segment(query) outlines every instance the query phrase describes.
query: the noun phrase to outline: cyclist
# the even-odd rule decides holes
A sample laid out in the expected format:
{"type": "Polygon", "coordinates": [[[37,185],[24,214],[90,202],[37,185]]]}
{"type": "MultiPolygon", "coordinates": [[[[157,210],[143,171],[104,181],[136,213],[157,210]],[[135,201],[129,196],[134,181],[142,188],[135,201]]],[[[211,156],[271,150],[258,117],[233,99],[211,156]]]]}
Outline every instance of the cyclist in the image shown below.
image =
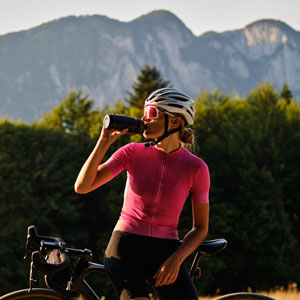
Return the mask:
{"type": "Polygon", "coordinates": [[[81,169],[75,184],[75,191],[79,193],[87,193],[99,187],[112,179],[123,170],[127,170],[127,181],[124,196],[124,202],[120,217],[114,229],[105,252],[104,265],[111,279],[120,299],[149,300],[146,281],[151,282],[160,299],[168,299],[193,300],[197,299],[197,294],[186,267],[184,261],[200,244],[205,238],[208,231],[209,209],[208,197],[210,181],[208,168],[204,161],[194,155],[182,146],[186,144],[193,144],[194,136],[192,129],[188,128],[194,121],[194,101],[189,96],[174,88],[164,88],[155,91],[145,100],[144,113],[142,119],[145,124],[144,137],[151,140],[146,143],[130,143],[117,150],[108,161],[101,163],[106,152],[112,144],[122,135],[126,133],[127,129],[121,131],[102,128],[101,134],[94,149],[81,169]],[[192,197],[193,217],[193,227],[185,236],[181,244],[178,240],[177,225],[182,208],[187,197],[191,193],[192,197]]]}

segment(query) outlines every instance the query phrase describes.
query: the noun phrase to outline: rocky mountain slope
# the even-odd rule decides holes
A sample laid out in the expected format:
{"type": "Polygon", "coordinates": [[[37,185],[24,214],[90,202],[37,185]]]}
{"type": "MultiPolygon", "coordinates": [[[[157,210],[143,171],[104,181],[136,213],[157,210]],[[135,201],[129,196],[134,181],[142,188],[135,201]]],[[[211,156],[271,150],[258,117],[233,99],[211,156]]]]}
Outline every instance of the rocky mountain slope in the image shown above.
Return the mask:
{"type": "Polygon", "coordinates": [[[287,82],[294,96],[300,96],[300,32],[294,30],[286,24],[275,20],[260,20],[241,29],[223,33],[209,32],[197,37],[173,14],[167,11],[155,11],[129,22],[122,22],[102,16],[67,17],[43,24],[32,29],[0,36],[0,117],[6,116],[15,120],[21,119],[27,123],[39,118],[42,112],[49,111],[55,105],[61,102],[71,89],[76,91],[82,89],[100,108],[105,103],[113,103],[118,98],[124,98],[140,70],[146,64],[157,67],[164,78],[170,80],[172,85],[183,90],[192,96],[196,96],[201,88],[212,90],[216,88],[223,92],[235,91],[242,96],[262,80],[273,82],[276,88],[281,89],[283,83],[287,82]]]}

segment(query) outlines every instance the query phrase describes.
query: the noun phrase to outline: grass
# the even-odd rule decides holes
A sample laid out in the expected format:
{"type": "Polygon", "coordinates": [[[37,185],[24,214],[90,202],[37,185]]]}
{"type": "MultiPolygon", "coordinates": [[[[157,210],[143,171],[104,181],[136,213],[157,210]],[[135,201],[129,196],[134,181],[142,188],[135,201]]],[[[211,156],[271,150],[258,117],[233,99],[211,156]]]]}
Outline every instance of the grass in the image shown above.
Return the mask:
{"type": "Polygon", "coordinates": [[[290,287],[287,291],[282,288],[282,289],[274,291],[272,291],[268,293],[263,293],[263,294],[268,296],[277,300],[299,300],[300,298],[300,293],[297,289],[296,287],[290,287]]]}
{"type": "MultiPolygon", "coordinates": [[[[267,292],[256,292],[258,293],[272,298],[276,300],[300,300],[300,292],[297,288],[297,286],[296,284],[292,284],[288,289],[289,290],[286,290],[283,288],[278,289],[273,291],[267,292]]],[[[197,299],[200,300],[213,300],[219,296],[207,297],[209,296],[201,296],[197,299]]],[[[151,300],[156,300],[156,298],[152,298],[151,296],[151,300]]]]}
{"type": "MultiPolygon", "coordinates": [[[[298,290],[297,289],[297,285],[291,285],[288,290],[283,290],[285,289],[281,288],[280,289],[268,292],[260,292],[260,294],[265,295],[277,300],[299,300],[300,298],[300,291],[298,290]]],[[[202,300],[212,300],[217,297],[200,297],[197,299],[202,300]]]]}

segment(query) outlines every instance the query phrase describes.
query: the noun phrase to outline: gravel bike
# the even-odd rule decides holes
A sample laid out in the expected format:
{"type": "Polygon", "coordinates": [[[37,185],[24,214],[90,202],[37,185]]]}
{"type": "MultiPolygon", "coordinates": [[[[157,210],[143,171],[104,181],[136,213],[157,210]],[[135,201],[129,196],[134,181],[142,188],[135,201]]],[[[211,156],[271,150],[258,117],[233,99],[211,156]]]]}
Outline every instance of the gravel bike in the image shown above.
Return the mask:
{"type": "MultiPolygon", "coordinates": [[[[62,239],[38,234],[36,227],[33,225],[28,227],[27,232],[27,238],[25,250],[25,259],[31,252],[31,258],[29,278],[29,289],[18,290],[7,294],[0,297],[0,300],[92,300],[101,300],[105,297],[100,298],[90,286],[86,280],[87,275],[92,272],[105,272],[104,265],[92,262],[92,252],[88,249],[80,249],[68,248],[66,243],[62,239]],[[48,288],[33,288],[32,286],[36,281],[35,276],[37,271],[43,274],[45,282],[48,288]]],[[[192,279],[199,278],[201,274],[199,263],[201,258],[215,254],[224,249],[227,245],[227,241],[221,237],[221,239],[209,240],[205,241],[196,249],[194,258],[189,272],[192,279]]],[[[227,300],[231,299],[238,300],[276,300],[260,294],[252,293],[235,293],[218,297],[213,300],[227,300]]]]}

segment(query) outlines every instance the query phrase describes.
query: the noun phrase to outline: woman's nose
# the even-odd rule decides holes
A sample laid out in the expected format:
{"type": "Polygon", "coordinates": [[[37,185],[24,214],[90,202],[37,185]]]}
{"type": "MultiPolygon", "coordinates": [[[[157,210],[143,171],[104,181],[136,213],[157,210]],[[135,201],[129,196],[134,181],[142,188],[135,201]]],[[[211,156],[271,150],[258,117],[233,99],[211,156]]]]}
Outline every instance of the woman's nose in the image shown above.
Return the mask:
{"type": "Polygon", "coordinates": [[[148,121],[148,120],[145,114],[144,114],[142,118],[140,119],[143,121],[148,121]]]}

